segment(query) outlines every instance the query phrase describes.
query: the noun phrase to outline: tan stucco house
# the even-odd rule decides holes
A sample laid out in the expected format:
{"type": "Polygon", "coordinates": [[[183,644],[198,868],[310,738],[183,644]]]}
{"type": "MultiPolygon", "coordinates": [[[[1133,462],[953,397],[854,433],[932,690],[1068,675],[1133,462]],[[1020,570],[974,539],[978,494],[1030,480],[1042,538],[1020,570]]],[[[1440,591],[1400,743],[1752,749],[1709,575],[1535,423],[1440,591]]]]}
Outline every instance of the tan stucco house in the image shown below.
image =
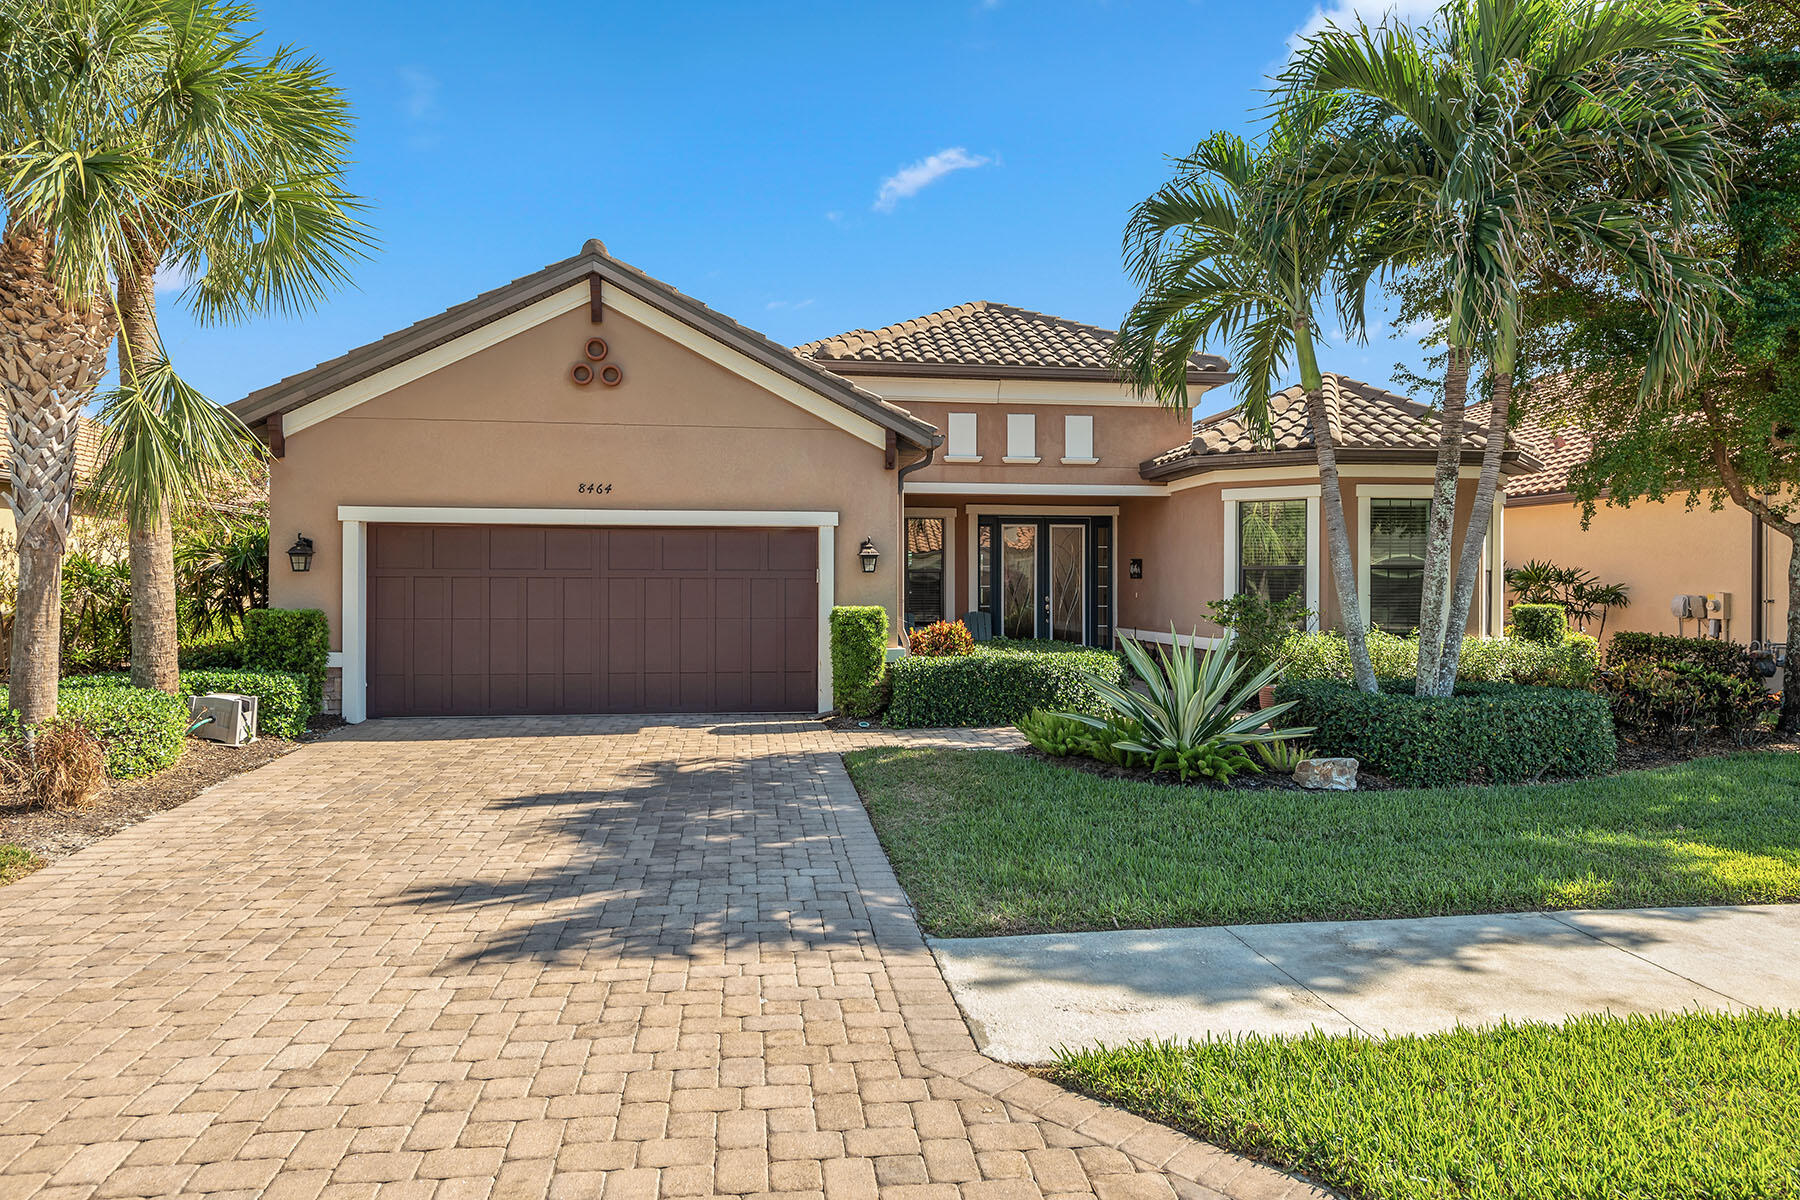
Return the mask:
{"type": "Polygon", "coordinates": [[[1685,495],[1661,502],[1639,501],[1623,507],[1602,502],[1585,529],[1569,484],[1571,471],[1590,457],[1594,443],[1592,434],[1563,421],[1553,403],[1516,428],[1515,439],[1544,465],[1539,471],[1515,475],[1507,481],[1508,560],[1511,566],[1533,559],[1586,569],[1605,582],[1629,586],[1631,605],[1608,613],[1605,633],[1627,630],[1659,633],[1715,636],[1711,621],[1720,622],[1715,635],[1741,642],[1785,641],[1790,540],[1769,530],[1745,510],[1729,503],[1716,511],[1704,502],[1690,508],[1685,495]],[[1719,596],[1720,611],[1678,617],[1672,599],[1683,596],[1719,596]]]}
{"type": "MultiPolygon", "coordinates": [[[[276,546],[303,534],[318,548],[308,572],[293,572],[277,555],[272,603],[327,611],[344,717],[497,713],[830,710],[828,613],[834,604],[880,604],[890,611],[899,653],[909,625],[981,612],[996,634],[1111,645],[1116,634],[1213,636],[1205,604],[1244,588],[1303,596],[1328,625],[1339,618],[1322,552],[1317,473],[1297,392],[1276,395],[1274,441],[1259,445],[1231,412],[1204,422],[1136,399],[1109,368],[1110,331],[998,303],[975,302],[874,330],[858,330],[789,349],[622,262],[593,240],[577,255],[244,398],[232,407],[271,447],[270,516],[276,546]]],[[[1419,555],[1434,452],[1425,406],[1334,375],[1327,384],[1369,619],[1401,630],[1417,619],[1419,555]]],[[[1473,630],[1499,632],[1503,532],[1496,520],[1473,630]]],[[[1194,397],[1233,378],[1223,359],[1196,355],[1188,377],[1194,397]]],[[[1510,474],[1543,465],[1516,447],[1505,458],[1510,474]]],[[[1473,476],[1482,441],[1470,431],[1464,471],[1473,476]]]]}

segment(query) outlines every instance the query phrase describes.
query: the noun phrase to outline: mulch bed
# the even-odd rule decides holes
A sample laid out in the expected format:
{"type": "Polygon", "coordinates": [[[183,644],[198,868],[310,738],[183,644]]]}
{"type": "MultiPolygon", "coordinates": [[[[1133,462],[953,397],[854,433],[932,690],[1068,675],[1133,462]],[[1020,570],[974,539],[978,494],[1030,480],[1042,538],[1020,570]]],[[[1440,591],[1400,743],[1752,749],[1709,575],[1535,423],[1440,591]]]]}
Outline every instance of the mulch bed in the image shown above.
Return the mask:
{"type": "Polygon", "coordinates": [[[110,781],[95,802],[82,808],[46,809],[29,807],[12,798],[0,798],[0,843],[16,843],[46,862],[66,856],[156,814],[184,804],[214,784],[259,767],[344,724],[338,717],[318,717],[299,742],[265,736],[245,747],[235,748],[192,737],[178,763],[159,773],[142,779],[110,781]]]}

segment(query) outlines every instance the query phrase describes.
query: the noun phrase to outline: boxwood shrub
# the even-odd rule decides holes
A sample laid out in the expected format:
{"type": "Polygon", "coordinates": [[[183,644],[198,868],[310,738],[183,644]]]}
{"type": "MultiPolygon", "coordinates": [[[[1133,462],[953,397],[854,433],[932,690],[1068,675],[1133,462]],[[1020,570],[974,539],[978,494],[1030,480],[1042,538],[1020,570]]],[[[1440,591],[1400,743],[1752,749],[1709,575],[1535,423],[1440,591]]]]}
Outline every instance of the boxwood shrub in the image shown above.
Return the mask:
{"type": "Polygon", "coordinates": [[[1614,633],[1609,640],[1606,657],[1609,668],[1632,664],[1665,665],[1687,665],[1720,675],[1752,678],[1747,648],[1740,643],[1724,640],[1627,631],[1614,633]]]}
{"type": "MultiPolygon", "coordinates": [[[[310,705],[307,694],[307,681],[297,673],[247,669],[234,670],[196,671],[183,670],[179,677],[183,708],[186,714],[186,697],[206,693],[232,693],[252,695],[258,697],[258,719],[260,733],[291,739],[303,733],[315,711],[310,705]]],[[[64,690],[130,690],[129,678],[125,673],[114,672],[68,677],[61,682],[64,690]]]]}
{"type": "MultiPolygon", "coordinates": [[[[1470,682],[1512,682],[1552,687],[1585,688],[1591,684],[1599,659],[1597,640],[1583,633],[1569,633],[1559,646],[1516,638],[1465,637],[1459,663],[1458,680],[1470,682]]],[[[1283,644],[1284,679],[1335,679],[1347,682],[1352,678],[1348,647],[1340,632],[1292,633],[1283,644]]],[[[1372,629],[1367,643],[1373,668],[1380,679],[1416,677],[1419,646],[1417,637],[1403,638],[1372,629]]]]}
{"type": "Polygon", "coordinates": [[[881,704],[880,686],[883,680],[889,624],[886,610],[880,606],[835,606],[830,614],[833,698],[839,710],[849,716],[867,716],[879,711],[881,704]]]}
{"type": "Polygon", "coordinates": [[[150,689],[133,688],[125,683],[108,684],[103,677],[98,684],[67,679],[59,690],[58,715],[79,720],[104,744],[108,774],[115,778],[132,778],[152,774],[177,762],[184,749],[189,716],[185,699],[150,689]]]}
{"type": "Polygon", "coordinates": [[[242,663],[248,669],[290,672],[300,675],[306,683],[308,702],[313,712],[322,711],[329,647],[329,626],[324,612],[316,609],[254,609],[245,614],[242,663]]]}
{"type": "Polygon", "coordinates": [[[1113,682],[1121,680],[1124,665],[1113,651],[1077,648],[1055,650],[990,642],[978,644],[974,653],[950,657],[905,657],[890,665],[891,700],[886,714],[889,724],[901,727],[994,726],[1014,723],[1036,708],[1054,712],[1100,713],[1100,699],[1083,676],[1087,671],[1113,682]]]}
{"type": "Polygon", "coordinates": [[[1502,683],[1459,683],[1451,698],[1421,699],[1412,696],[1412,680],[1382,680],[1380,692],[1371,696],[1335,680],[1289,680],[1277,687],[1277,699],[1296,702],[1285,718],[1295,724],[1316,727],[1311,740],[1318,754],[1355,757],[1373,771],[1410,786],[1437,786],[1464,783],[1515,783],[1545,778],[1586,776],[1605,772],[1616,764],[1617,744],[1611,712],[1604,697],[1583,691],[1502,683]]]}
{"type": "Polygon", "coordinates": [[[1567,611],[1559,604],[1542,604],[1520,603],[1512,606],[1511,613],[1514,636],[1523,640],[1552,645],[1561,644],[1568,632],[1567,611]]]}

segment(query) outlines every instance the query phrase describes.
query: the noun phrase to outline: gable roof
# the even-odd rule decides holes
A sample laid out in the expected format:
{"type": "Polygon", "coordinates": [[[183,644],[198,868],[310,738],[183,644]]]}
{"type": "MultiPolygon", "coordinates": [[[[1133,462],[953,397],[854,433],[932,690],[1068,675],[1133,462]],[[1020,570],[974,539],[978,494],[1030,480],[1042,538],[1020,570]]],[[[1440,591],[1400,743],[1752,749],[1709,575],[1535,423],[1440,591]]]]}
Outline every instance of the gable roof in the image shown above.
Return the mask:
{"type": "MultiPolygon", "coordinates": [[[[944,376],[970,378],[1041,378],[1118,381],[1111,357],[1116,331],[992,301],[974,301],[874,330],[858,329],[798,346],[799,353],[844,375],[944,376]]],[[[1195,354],[1187,379],[1193,383],[1218,384],[1233,379],[1228,363],[1215,355],[1195,354]]]]}
{"type": "Polygon", "coordinates": [[[921,448],[936,445],[942,440],[932,425],[670,286],[611,256],[601,241],[590,238],[581,252],[257,391],[229,406],[251,428],[436,348],[588,280],[601,280],[603,308],[605,288],[615,287],[921,448]]]}
{"type": "Polygon", "coordinates": [[[1540,461],[1542,469],[1508,479],[1504,488],[1509,499],[1559,496],[1567,493],[1570,472],[1591,456],[1595,439],[1591,432],[1562,422],[1574,381],[1568,375],[1551,375],[1532,382],[1529,393],[1531,415],[1517,423],[1513,437],[1540,461]]]}
{"type": "MultiPolygon", "coordinates": [[[[1167,479],[1212,469],[1314,463],[1315,449],[1303,388],[1296,384],[1270,397],[1270,434],[1262,440],[1237,407],[1198,423],[1192,440],[1142,463],[1140,473],[1146,478],[1167,479]]],[[[1436,416],[1429,406],[1339,374],[1323,375],[1323,393],[1335,452],[1341,462],[1399,462],[1434,459],[1436,452],[1436,416]]],[[[1462,442],[1464,461],[1478,460],[1486,445],[1485,405],[1468,406],[1462,442]]],[[[1508,474],[1535,469],[1542,465],[1514,444],[1504,452],[1502,470],[1508,474]]]]}

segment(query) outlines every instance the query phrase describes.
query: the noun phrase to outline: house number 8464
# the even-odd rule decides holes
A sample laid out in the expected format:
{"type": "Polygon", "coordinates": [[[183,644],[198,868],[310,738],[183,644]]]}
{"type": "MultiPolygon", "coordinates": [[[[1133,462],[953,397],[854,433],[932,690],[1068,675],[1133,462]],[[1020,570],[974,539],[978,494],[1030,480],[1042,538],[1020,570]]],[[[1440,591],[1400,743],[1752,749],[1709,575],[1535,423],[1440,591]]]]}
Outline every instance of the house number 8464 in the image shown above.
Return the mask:
{"type": "Polygon", "coordinates": [[[579,494],[593,494],[600,495],[609,494],[613,489],[613,484],[609,482],[584,482],[577,485],[579,494]]]}

